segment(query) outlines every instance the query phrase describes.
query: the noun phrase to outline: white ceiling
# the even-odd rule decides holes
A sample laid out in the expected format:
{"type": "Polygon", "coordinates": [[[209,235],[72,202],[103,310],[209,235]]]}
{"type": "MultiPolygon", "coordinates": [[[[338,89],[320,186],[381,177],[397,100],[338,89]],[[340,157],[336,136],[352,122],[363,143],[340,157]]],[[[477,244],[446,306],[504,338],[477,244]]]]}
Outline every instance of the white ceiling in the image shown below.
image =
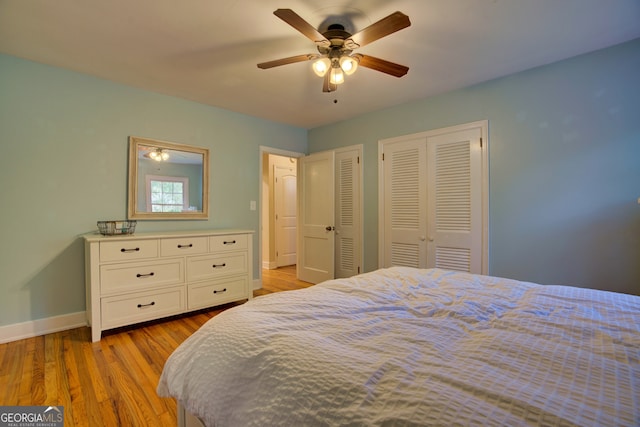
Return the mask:
{"type": "Polygon", "coordinates": [[[609,46],[640,37],[640,0],[386,0],[86,0],[0,0],[0,52],[96,76],[116,82],[304,128],[311,128],[469,85],[609,46]],[[309,61],[265,70],[257,69],[256,63],[300,54],[317,52],[313,43],[272,13],[279,8],[290,8],[315,27],[334,15],[354,33],[397,10],[409,15],[412,23],[410,27],[363,47],[356,51],[410,66],[407,76],[397,78],[362,67],[332,94],[322,93],[322,79],[312,73],[309,61]]]}

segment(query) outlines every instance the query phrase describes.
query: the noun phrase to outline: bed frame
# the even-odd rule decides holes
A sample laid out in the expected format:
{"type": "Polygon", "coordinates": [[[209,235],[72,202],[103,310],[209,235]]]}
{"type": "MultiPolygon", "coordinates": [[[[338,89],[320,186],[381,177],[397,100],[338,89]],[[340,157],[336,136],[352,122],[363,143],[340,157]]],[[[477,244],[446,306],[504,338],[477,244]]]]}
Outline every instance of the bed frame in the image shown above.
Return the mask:
{"type": "Polygon", "coordinates": [[[179,401],[177,404],[177,421],[178,427],[205,427],[205,424],[197,417],[186,410],[183,405],[182,406],[179,401]]]}

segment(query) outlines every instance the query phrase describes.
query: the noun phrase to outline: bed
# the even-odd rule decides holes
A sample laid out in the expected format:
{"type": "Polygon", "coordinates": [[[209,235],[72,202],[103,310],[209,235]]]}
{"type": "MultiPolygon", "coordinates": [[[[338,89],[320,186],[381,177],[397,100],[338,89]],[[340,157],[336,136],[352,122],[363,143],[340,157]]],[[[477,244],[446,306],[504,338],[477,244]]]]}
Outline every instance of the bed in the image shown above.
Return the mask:
{"type": "Polygon", "coordinates": [[[208,426],[311,426],[536,425],[625,426],[640,425],[640,296],[564,286],[546,286],[519,281],[443,270],[394,267],[343,279],[328,281],[305,289],[262,296],[217,315],[179,346],[166,362],[157,389],[158,395],[177,398],[182,423],[198,420],[208,426]]]}

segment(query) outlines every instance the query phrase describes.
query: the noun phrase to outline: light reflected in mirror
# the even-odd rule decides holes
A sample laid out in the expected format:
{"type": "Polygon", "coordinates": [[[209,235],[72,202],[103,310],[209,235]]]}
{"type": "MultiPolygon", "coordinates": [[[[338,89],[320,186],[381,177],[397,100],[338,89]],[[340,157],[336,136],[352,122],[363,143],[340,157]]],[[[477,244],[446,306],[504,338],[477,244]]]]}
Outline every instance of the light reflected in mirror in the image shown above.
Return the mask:
{"type": "Polygon", "coordinates": [[[208,219],[208,186],[209,150],[205,148],[131,136],[129,140],[129,176],[128,219],[208,219]]]}

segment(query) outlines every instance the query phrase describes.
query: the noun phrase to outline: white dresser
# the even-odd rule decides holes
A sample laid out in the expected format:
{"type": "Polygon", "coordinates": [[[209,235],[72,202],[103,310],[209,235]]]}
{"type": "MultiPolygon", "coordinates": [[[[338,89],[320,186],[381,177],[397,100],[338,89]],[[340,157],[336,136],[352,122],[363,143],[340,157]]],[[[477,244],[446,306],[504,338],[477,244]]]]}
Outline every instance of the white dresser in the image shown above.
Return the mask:
{"type": "Polygon", "coordinates": [[[92,342],[100,341],[102,330],[109,329],[245,299],[252,299],[252,248],[253,230],[207,230],[201,231],[158,233],[137,233],[133,235],[105,236],[96,233],[85,235],[86,309],[88,322],[92,329],[92,342]]]}

